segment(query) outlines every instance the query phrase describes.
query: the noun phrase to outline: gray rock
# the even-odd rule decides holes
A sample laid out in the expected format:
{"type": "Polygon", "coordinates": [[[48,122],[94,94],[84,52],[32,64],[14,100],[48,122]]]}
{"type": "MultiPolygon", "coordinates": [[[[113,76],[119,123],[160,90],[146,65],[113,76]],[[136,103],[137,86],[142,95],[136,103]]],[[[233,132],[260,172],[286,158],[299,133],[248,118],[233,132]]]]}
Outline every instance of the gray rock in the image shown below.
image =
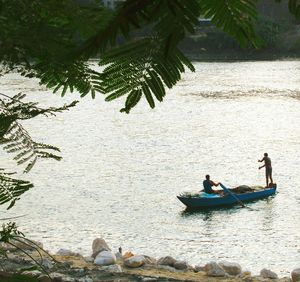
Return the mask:
{"type": "Polygon", "coordinates": [[[219,277],[223,277],[226,276],[226,273],[223,268],[219,266],[216,262],[209,262],[211,263],[207,263],[204,268],[207,276],[219,277]]]}
{"type": "Polygon", "coordinates": [[[188,268],[188,264],[184,261],[176,261],[174,264],[174,268],[180,270],[187,270],[188,268]]]}
{"type": "Polygon", "coordinates": [[[89,263],[93,263],[94,262],[94,258],[91,256],[87,256],[83,257],[84,260],[89,263]]]}
{"type": "Polygon", "coordinates": [[[176,261],[176,259],[174,259],[174,258],[170,256],[168,256],[160,258],[157,262],[158,265],[165,265],[173,267],[176,261]]]}
{"type": "Polygon", "coordinates": [[[260,272],[260,276],[264,278],[273,279],[278,279],[278,275],[274,272],[270,270],[264,268],[264,270],[263,268],[260,272]]]}
{"type": "Polygon", "coordinates": [[[94,261],[94,264],[103,266],[112,265],[116,263],[116,256],[110,251],[101,251],[96,257],[94,261]]]}
{"type": "Polygon", "coordinates": [[[146,264],[151,265],[155,265],[157,262],[158,261],[154,258],[146,255],[143,255],[145,263],[146,264]]]}
{"type": "Polygon", "coordinates": [[[205,271],[205,267],[204,266],[196,265],[195,264],[194,271],[197,272],[204,272],[205,271]]]}
{"type": "Polygon", "coordinates": [[[116,264],[112,265],[106,266],[104,266],[100,269],[102,269],[108,272],[113,273],[122,273],[123,271],[121,266],[116,264]]]}
{"type": "Polygon", "coordinates": [[[53,272],[55,273],[51,273],[50,275],[51,279],[55,281],[68,282],[75,282],[75,279],[64,274],[53,272]]]}
{"type": "Polygon", "coordinates": [[[46,258],[43,258],[41,262],[41,264],[44,268],[48,269],[52,269],[53,267],[53,262],[50,260],[46,258]]]}
{"type": "Polygon", "coordinates": [[[234,275],[235,276],[241,274],[241,272],[242,270],[240,265],[236,263],[226,262],[228,261],[223,261],[219,263],[219,267],[220,265],[226,272],[227,273],[230,275],[234,275]]]}
{"type": "Polygon", "coordinates": [[[158,279],[153,277],[143,277],[142,276],[141,281],[146,282],[154,282],[158,281],[158,279]]]}
{"type": "Polygon", "coordinates": [[[293,282],[297,282],[300,281],[300,268],[296,268],[298,269],[294,269],[291,273],[291,277],[293,282]]]}
{"type": "Polygon", "coordinates": [[[82,276],[86,274],[86,269],[84,268],[73,268],[72,270],[72,274],[73,272],[76,276],[77,274],[81,276],[82,276]]]}
{"type": "Polygon", "coordinates": [[[94,257],[95,258],[100,252],[105,251],[111,251],[111,250],[107,244],[104,239],[100,238],[97,238],[93,241],[92,246],[92,257],[94,257]]]}
{"type": "Polygon", "coordinates": [[[132,257],[131,257],[125,260],[124,261],[124,265],[131,268],[137,268],[143,266],[145,263],[145,257],[141,255],[137,255],[132,257]]]}
{"type": "Polygon", "coordinates": [[[70,250],[66,249],[59,249],[56,254],[62,256],[80,256],[80,254],[78,253],[76,253],[70,250]]]}

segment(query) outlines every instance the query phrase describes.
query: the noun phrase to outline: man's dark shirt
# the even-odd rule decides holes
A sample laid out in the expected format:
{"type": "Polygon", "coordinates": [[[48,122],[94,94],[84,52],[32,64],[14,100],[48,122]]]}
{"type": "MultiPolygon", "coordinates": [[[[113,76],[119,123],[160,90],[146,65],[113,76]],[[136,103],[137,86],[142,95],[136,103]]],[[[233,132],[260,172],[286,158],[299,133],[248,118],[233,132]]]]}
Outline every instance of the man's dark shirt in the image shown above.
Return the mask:
{"type": "Polygon", "coordinates": [[[203,181],[203,183],[204,191],[209,194],[212,194],[213,192],[212,186],[210,182],[210,180],[207,180],[207,179],[203,181]]]}

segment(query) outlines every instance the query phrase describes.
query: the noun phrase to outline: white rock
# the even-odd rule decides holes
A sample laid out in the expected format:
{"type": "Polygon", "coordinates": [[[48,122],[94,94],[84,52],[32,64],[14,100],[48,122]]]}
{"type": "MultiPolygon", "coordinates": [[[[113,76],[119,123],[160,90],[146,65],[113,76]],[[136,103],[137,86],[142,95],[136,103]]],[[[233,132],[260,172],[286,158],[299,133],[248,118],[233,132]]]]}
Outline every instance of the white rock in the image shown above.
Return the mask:
{"type": "Polygon", "coordinates": [[[207,263],[204,268],[207,275],[209,276],[218,277],[222,277],[226,276],[226,273],[223,268],[219,266],[216,262],[209,262],[211,263],[207,263]]]}
{"type": "Polygon", "coordinates": [[[273,279],[278,279],[278,275],[272,271],[264,268],[264,270],[263,268],[260,272],[260,276],[264,278],[273,279]]]}
{"type": "Polygon", "coordinates": [[[38,277],[42,274],[41,271],[37,270],[32,270],[34,271],[23,271],[22,274],[27,276],[34,277],[38,277]]]}
{"type": "Polygon", "coordinates": [[[123,271],[120,265],[114,264],[115,265],[104,266],[100,269],[102,269],[108,272],[113,273],[122,273],[123,271]]]}
{"type": "Polygon", "coordinates": [[[294,269],[291,273],[291,277],[293,282],[297,282],[300,281],[300,268],[296,268],[298,269],[294,269]]]}
{"type": "Polygon", "coordinates": [[[219,267],[220,265],[226,272],[227,273],[230,275],[234,275],[235,276],[241,274],[242,269],[240,265],[237,263],[233,263],[225,261],[223,261],[219,263],[219,267]]]}
{"type": "Polygon", "coordinates": [[[77,278],[77,281],[80,282],[94,282],[94,280],[92,278],[88,277],[84,277],[80,278],[77,278]]]}
{"type": "Polygon", "coordinates": [[[176,261],[176,259],[174,259],[174,258],[170,256],[168,256],[160,258],[157,262],[158,265],[165,265],[173,267],[176,261]]]}
{"type": "Polygon", "coordinates": [[[100,252],[105,251],[111,251],[111,250],[107,244],[104,239],[100,238],[97,238],[93,241],[92,246],[92,252],[93,250],[92,257],[94,257],[95,258],[100,252]]]}
{"type": "Polygon", "coordinates": [[[106,265],[111,265],[116,263],[116,256],[110,251],[101,251],[96,257],[94,261],[94,264],[99,265],[105,266],[106,265]]]}
{"type": "Polygon", "coordinates": [[[141,255],[137,255],[132,257],[131,257],[125,260],[124,261],[124,265],[128,267],[135,268],[142,266],[145,264],[145,257],[141,255]]]}

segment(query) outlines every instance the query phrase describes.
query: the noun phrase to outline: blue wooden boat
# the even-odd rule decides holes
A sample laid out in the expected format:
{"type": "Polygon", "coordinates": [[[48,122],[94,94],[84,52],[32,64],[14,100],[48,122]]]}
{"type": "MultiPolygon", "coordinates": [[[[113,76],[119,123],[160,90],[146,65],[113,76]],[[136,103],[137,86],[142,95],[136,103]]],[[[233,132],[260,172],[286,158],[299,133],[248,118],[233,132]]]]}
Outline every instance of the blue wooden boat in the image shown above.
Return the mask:
{"type": "Polygon", "coordinates": [[[276,183],[270,188],[261,188],[260,190],[256,190],[243,193],[234,193],[234,189],[229,189],[226,194],[227,187],[224,194],[225,195],[209,194],[205,193],[195,194],[184,194],[177,196],[180,201],[190,209],[202,209],[218,207],[227,206],[233,205],[265,198],[274,195],[276,192],[276,183]]]}

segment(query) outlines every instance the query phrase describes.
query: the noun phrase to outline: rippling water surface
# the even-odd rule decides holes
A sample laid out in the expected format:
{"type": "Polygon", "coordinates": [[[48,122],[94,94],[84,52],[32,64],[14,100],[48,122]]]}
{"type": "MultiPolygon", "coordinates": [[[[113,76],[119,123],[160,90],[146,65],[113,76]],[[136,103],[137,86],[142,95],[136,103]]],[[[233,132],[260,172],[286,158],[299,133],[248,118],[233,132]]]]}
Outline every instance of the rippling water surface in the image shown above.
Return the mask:
{"type": "MultiPolygon", "coordinates": [[[[244,269],[248,269],[256,273],[265,266],[283,275],[300,265],[300,175],[299,171],[300,149],[300,61],[280,61],[275,62],[203,63],[196,63],[196,72],[186,74],[181,82],[169,92],[164,103],[158,104],[155,110],[150,110],[145,103],[137,106],[129,116],[118,111],[123,105],[121,100],[109,104],[104,102],[100,94],[95,101],[85,97],[76,108],[52,118],[39,117],[22,123],[35,140],[60,146],[64,159],[60,162],[40,160],[30,174],[24,177],[34,182],[35,188],[25,194],[9,213],[1,206],[1,215],[10,216],[24,214],[28,215],[16,221],[29,237],[42,241],[45,247],[53,252],[62,247],[90,255],[92,239],[102,236],[115,251],[120,246],[135,253],[146,254],[156,257],[170,255],[193,264],[203,264],[212,260],[228,260],[240,263],[244,269]],[[277,183],[279,192],[275,197],[249,204],[253,210],[238,207],[204,212],[188,213],[175,196],[182,192],[199,190],[205,174],[209,173],[213,179],[231,186],[242,184],[264,184],[264,171],[258,171],[257,159],[262,157],[264,152],[268,152],[273,162],[274,179],[277,183]]],[[[51,94],[32,80],[27,80],[16,75],[8,75],[0,79],[0,92],[12,95],[22,91],[28,94],[28,100],[38,100],[44,106],[60,105],[78,97],[72,95],[62,98],[51,94]]],[[[15,164],[6,153],[1,152],[0,166],[16,170],[15,164]]]]}

